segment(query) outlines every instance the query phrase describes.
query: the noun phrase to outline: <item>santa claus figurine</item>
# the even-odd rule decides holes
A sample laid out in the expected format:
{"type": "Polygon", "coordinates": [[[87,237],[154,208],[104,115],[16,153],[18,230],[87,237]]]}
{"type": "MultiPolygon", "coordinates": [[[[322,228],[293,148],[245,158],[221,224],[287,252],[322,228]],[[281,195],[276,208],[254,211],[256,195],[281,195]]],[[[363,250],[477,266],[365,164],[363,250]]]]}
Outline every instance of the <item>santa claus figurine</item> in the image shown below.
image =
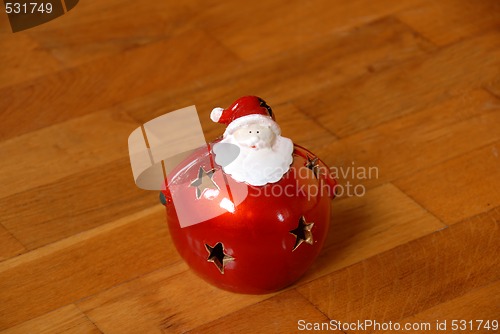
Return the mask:
{"type": "Polygon", "coordinates": [[[227,126],[223,137],[196,151],[181,163],[168,175],[163,193],[167,210],[167,218],[172,239],[181,256],[196,273],[210,283],[221,288],[242,293],[269,293],[283,288],[297,280],[310,266],[318,255],[327,235],[330,219],[330,201],[334,196],[335,181],[319,158],[304,148],[293,144],[291,140],[282,136],[273,111],[262,99],[254,96],[246,96],[236,100],[229,108],[215,108],[211,113],[211,120],[227,126]]]}

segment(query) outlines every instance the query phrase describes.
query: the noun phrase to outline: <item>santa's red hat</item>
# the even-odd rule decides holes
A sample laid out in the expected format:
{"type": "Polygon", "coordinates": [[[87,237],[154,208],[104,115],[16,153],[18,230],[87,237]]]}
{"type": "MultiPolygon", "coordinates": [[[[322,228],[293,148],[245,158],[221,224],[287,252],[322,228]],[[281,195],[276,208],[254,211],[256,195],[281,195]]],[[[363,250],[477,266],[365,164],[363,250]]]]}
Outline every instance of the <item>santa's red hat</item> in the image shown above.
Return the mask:
{"type": "Polygon", "coordinates": [[[221,108],[214,108],[210,115],[212,121],[227,125],[227,127],[224,136],[232,134],[236,129],[249,124],[257,124],[270,127],[276,135],[280,135],[281,131],[278,125],[275,121],[274,115],[271,109],[264,100],[256,96],[244,96],[232,103],[231,106],[225,109],[221,108]]]}

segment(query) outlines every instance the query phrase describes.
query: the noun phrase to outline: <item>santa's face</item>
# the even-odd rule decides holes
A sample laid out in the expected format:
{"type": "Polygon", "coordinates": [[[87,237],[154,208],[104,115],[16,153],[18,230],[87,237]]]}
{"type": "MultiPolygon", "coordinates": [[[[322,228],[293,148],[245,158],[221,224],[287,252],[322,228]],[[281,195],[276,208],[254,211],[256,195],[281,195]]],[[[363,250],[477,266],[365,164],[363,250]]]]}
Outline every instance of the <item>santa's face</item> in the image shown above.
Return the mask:
{"type": "Polygon", "coordinates": [[[276,136],[270,127],[254,124],[250,124],[236,130],[233,134],[234,140],[238,143],[240,147],[246,147],[257,150],[264,148],[270,148],[274,143],[276,136]]]}
{"type": "Polygon", "coordinates": [[[288,170],[292,160],[293,144],[291,140],[280,135],[272,131],[271,127],[260,124],[248,124],[234,131],[233,133],[225,135],[224,139],[214,145],[213,149],[215,154],[215,162],[223,168],[224,172],[232,176],[236,181],[245,182],[251,185],[258,186],[279,181],[288,170]]]}

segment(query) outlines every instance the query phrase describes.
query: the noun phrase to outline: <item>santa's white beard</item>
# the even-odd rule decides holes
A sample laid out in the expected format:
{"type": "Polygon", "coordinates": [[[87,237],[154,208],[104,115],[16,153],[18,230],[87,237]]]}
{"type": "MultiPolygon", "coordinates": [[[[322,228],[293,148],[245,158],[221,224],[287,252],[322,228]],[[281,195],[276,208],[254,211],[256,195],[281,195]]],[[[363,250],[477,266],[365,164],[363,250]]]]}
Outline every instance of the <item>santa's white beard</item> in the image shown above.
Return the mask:
{"type": "Polygon", "coordinates": [[[215,154],[215,162],[222,166],[224,172],[237,181],[241,182],[245,182],[251,185],[260,186],[279,181],[288,170],[293,160],[293,144],[291,140],[287,138],[279,136],[275,138],[272,148],[265,148],[255,149],[239,145],[232,135],[230,135],[214,145],[213,150],[215,154]],[[225,166],[224,160],[227,164],[227,157],[224,157],[224,152],[227,152],[227,144],[237,145],[239,149],[239,153],[235,159],[225,166]]]}

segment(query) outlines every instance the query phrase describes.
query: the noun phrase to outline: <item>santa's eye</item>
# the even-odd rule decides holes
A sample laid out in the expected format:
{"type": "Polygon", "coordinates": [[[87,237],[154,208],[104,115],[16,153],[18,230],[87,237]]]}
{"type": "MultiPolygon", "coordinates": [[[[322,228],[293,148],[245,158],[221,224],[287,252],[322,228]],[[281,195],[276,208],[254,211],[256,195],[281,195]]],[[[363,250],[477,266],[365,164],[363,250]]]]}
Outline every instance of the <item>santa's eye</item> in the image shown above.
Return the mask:
{"type": "Polygon", "coordinates": [[[260,133],[258,130],[257,133],[260,133]]]}
{"type": "Polygon", "coordinates": [[[252,131],[249,131],[249,133],[252,133],[252,131]]]}

